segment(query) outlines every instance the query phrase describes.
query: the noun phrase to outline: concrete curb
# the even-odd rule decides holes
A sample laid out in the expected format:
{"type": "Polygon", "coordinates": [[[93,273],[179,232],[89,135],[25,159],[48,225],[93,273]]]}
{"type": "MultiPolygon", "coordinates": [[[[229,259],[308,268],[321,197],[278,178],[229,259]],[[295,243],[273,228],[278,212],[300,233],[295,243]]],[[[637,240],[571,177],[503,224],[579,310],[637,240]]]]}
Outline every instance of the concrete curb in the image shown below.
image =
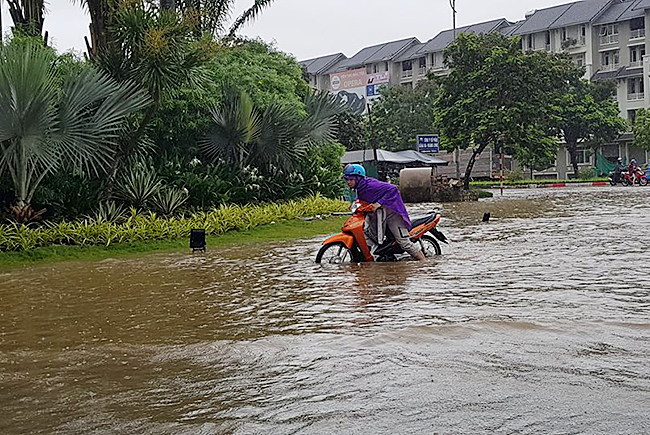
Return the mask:
{"type": "MultiPolygon", "coordinates": [[[[583,187],[600,187],[609,185],[609,183],[604,181],[598,182],[570,183],[550,183],[538,184],[530,183],[532,184],[512,185],[503,185],[504,189],[515,189],[538,188],[560,188],[583,187]]],[[[474,189],[480,190],[487,189],[500,189],[500,185],[495,185],[493,186],[470,186],[474,189]]]]}

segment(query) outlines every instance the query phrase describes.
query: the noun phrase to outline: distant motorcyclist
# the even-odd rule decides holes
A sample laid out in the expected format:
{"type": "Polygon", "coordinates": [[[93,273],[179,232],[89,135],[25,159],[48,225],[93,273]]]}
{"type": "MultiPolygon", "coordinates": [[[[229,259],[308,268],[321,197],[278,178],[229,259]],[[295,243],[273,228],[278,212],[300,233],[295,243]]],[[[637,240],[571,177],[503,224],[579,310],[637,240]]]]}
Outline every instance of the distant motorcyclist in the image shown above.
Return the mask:
{"type": "Polygon", "coordinates": [[[632,187],[637,181],[637,175],[638,165],[636,159],[632,158],[630,162],[628,170],[629,175],[632,181],[632,187]]]}
{"type": "Polygon", "coordinates": [[[615,183],[618,183],[620,180],[621,173],[627,170],[626,166],[624,165],[621,157],[620,156],[617,160],[617,165],[615,169],[614,170],[613,179],[615,183]]]}
{"type": "Polygon", "coordinates": [[[369,247],[372,253],[384,240],[378,240],[378,228],[388,227],[399,246],[417,260],[425,260],[425,256],[419,246],[410,240],[409,228],[411,224],[409,217],[397,186],[374,179],[366,176],[365,168],[357,164],[349,164],[344,169],[344,176],[349,188],[356,190],[358,199],[372,204],[373,213],[367,215],[364,224],[364,234],[369,247]],[[378,208],[383,208],[383,222],[379,221],[377,214],[378,208]]]}

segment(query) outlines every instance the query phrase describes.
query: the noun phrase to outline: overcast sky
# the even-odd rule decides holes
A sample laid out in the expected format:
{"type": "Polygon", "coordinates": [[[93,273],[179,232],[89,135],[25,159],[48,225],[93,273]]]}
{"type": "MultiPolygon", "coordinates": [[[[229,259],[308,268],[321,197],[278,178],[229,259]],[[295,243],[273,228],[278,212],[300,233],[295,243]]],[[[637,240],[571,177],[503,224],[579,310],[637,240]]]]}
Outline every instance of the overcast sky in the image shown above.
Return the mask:
{"type": "MultiPolygon", "coordinates": [[[[257,20],[243,29],[242,34],[253,37],[258,36],[267,41],[274,41],[280,50],[293,54],[299,61],[338,52],[342,52],[349,57],[365,47],[379,43],[415,36],[423,43],[441,31],[452,28],[452,15],[448,0],[275,0],[271,7],[264,11],[257,20]]],[[[79,51],[85,50],[83,37],[88,34],[89,17],[76,2],[69,0],[49,0],[45,27],[56,47],[62,52],[72,49],[79,51]]],[[[504,17],[512,22],[523,19],[527,11],[571,2],[568,0],[457,0],[457,27],[504,17]]],[[[7,0],[0,0],[2,4],[2,25],[6,32],[11,22],[7,7],[7,0]]],[[[237,13],[252,4],[252,0],[237,0],[237,13]]]]}

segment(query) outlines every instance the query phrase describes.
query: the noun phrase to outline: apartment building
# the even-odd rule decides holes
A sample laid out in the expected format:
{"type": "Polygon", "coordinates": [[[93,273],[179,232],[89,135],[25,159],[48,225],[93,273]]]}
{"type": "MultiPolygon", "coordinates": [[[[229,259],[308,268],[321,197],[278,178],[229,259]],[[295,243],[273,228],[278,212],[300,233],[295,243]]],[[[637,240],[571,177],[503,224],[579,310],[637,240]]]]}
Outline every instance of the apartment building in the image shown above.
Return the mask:
{"type": "MultiPolygon", "coordinates": [[[[576,64],[585,67],[585,78],[591,80],[613,79],[617,84],[616,98],[623,118],[633,120],[638,109],[650,107],[650,92],[645,92],[650,84],[650,56],[646,57],[648,38],[646,28],[650,23],[650,0],[584,0],[532,11],[516,24],[502,19],[456,28],[456,34],[467,33],[484,34],[498,32],[507,36],[520,36],[523,50],[541,50],[566,53],[576,64]]],[[[412,38],[365,48],[351,58],[340,57],[318,71],[308,68],[307,61],[301,62],[314,77],[312,84],[313,88],[340,93],[361,108],[376,98],[377,86],[413,86],[429,72],[440,75],[450,72],[444,63],[443,52],[454,40],[454,31],[449,28],[424,43],[412,38]],[[349,97],[351,86],[355,86],[353,95],[349,97]],[[350,79],[350,70],[355,73],[354,79],[350,79]]],[[[635,158],[640,162],[649,162],[649,153],[632,146],[632,134],[624,133],[615,143],[602,145],[596,152],[611,160],[621,156],[627,159],[635,158]]],[[[553,167],[537,176],[565,178],[573,174],[568,153],[561,148],[553,167]]],[[[579,155],[580,167],[593,167],[597,155],[584,148],[579,155]]],[[[324,63],[332,56],[310,61],[324,63]]]]}

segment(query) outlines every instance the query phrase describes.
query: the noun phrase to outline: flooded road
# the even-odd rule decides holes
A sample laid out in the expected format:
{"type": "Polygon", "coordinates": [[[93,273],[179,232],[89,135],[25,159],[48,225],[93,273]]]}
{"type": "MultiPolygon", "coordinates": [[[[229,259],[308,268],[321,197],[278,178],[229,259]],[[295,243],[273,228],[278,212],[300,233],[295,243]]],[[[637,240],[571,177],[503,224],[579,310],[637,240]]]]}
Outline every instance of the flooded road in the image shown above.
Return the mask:
{"type": "Polygon", "coordinates": [[[421,205],[410,208],[412,217],[441,206],[444,217],[440,227],[451,240],[440,257],[422,264],[408,261],[393,264],[317,265],[313,261],[323,237],[295,242],[210,250],[206,254],[166,253],[133,258],[36,266],[0,272],[0,434],[378,434],[382,433],[467,434],[650,434],[650,188],[577,188],[559,190],[538,189],[506,191],[506,196],[469,204],[421,205]],[[491,212],[490,224],[479,223],[484,212],[491,212]]]}

